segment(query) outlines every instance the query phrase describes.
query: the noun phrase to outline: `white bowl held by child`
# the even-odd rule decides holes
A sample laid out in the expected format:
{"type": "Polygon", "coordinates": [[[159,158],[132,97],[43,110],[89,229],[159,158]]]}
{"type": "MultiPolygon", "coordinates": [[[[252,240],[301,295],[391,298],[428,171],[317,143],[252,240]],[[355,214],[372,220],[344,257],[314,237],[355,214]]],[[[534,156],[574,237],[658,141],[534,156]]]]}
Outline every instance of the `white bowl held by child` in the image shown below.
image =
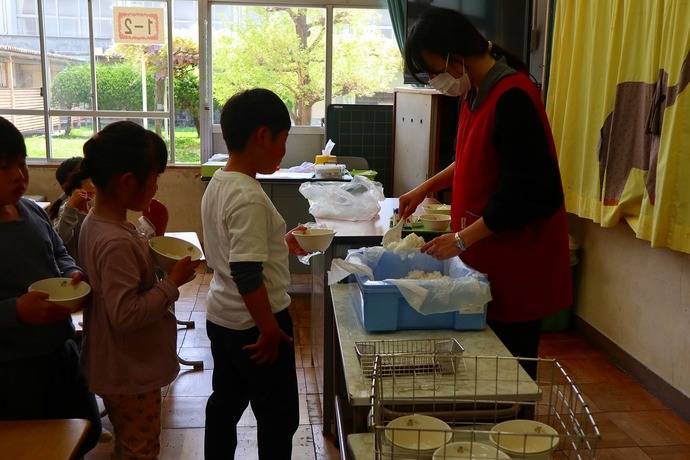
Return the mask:
{"type": "Polygon", "coordinates": [[[320,251],[325,251],[330,245],[336,232],[332,229],[318,228],[311,228],[313,229],[299,230],[295,230],[292,232],[301,248],[310,253],[320,251]]]}
{"type": "Polygon", "coordinates": [[[28,291],[38,291],[47,293],[49,296],[47,300],[52,303],[62,306],[73,312],[79,308],[85,298],[91,291],[89,284],[83,281],[77,284],[72,284],[71,278],[48,278],[34,282],[29,286],[28,291]]]}
{"type": "Polygon", "coordinates": [[[154,261],[157,266],[166,273],[169,274],[174,264],[186,256],[190,256],[192,261],[200,260],[202,254],[201,250],[193,244],[179,238],[167,236],[157,236],[149,239],[149,246],[153,255],[154,261]]]}

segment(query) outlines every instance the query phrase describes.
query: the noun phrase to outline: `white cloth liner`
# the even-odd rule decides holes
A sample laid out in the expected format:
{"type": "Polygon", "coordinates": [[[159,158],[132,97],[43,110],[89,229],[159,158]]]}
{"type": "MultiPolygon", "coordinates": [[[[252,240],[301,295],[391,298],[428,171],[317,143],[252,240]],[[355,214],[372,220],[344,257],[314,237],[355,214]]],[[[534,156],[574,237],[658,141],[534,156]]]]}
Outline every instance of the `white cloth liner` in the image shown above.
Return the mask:
{"type": "MultiPolygon", "coordinates": [[[[443,262],[443,272],[448,278],[423,280],[415,279],[387,278],[383,280],[374,280],[373,268],[377,265],[386,252],[382,246],[375,246],[350,252],[345,259],[333,259],[328,275],[328,285],[334,284],[352,274],[365,275],[368,279],[365,284],[372,283],[376,285],[394,284],[408,303],[421,314],[428,314],[458,311],[462,313],[483,313],[484,305],[491,300],[490,285],[485,275],[468,266],[457,256],[443,262]]],[[[408,260],[406,266],[414,267],[417,262],[422,266],[428,266],[432,257],[415,249],[398,254],[401,261],[408,260]]],[[[390,261],[390,252],[385,258],[390,261]]]]}

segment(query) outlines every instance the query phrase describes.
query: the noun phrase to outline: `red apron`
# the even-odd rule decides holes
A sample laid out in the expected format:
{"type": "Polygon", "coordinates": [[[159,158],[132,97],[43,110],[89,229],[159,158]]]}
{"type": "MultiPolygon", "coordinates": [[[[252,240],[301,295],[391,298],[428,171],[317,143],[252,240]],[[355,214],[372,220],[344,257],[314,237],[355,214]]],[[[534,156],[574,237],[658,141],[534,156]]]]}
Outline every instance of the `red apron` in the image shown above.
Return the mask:
{"type": "MultiPolygon", "coordinates": [[[[530,321],[548,316],[572,304],[572,284],[567,225],[565,209],[564,204],[552,217],[535,221],[520,231],[508,230],[498,234],[494,234],[470,246],[461,256],[464,262],[487,275],[491,285],[492,300],[488,308],[488,319],[504,322],[530,321]]],[[[476,112],[471,112],[466,101],[462,105],[458,130],[452,200],[452,230],[458,231],[480,218],[496,186],[498,178],[498,157],[492,138],[494,130],[495,110],[497,100],[506,90],[517,87],[525,91],[532,99],[545,127],[551,153],[556,159],[556,152],[549,124],[538,91],[525,75],[515,74],[502,79],[491,90],[476,112]]]]}

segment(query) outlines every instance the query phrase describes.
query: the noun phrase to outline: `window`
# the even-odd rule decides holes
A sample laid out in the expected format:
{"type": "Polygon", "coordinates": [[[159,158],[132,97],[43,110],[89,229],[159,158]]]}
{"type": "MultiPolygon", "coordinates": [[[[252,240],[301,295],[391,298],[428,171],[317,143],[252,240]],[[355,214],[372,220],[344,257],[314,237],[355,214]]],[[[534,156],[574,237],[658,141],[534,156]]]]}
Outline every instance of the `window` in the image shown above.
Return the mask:
{"type": "Polygon", "coordinates": [[[393,32],[388,9],[351,9],[334,8],[332,103],[385,104],[393,104],[393,87],[403,85],[402,60],[393,32]]]}
{"type": "Polygon", "coordinates": [[[212,37],[211,41],[212,85],[215,123],[219,122],[219,110],[227,99],[238,91],[256,87],[264,87],[278,94],[288,107],[293,124],[297,126],[320,126],[323,112],[314,113],[313,108],[316,103],[324,100],[325,78],[325,9],[320,8],[224,5],[214,5],[212,9],[212,37]]]}
{"type": "MultiPolygon", "coordinates": [[[[174,143],[170,142],[176,127],[170,98],[172,82],[168,68],[168,45],[134,44],[115,43],[113,39],[113,6],[158,8],[163,10],[162,36],[167,40],[168,12],[170,1],[145,2],[109,0],[93,1],[94,16],[90,17],[87,0],[44,0],[42,14],[46,25],[44,37],[36,31],[32,37],[25,37],[31,32],[25,24],[38,24],[37,2],[16,2],[17,11],[23,13],[16,19],[18,35],[0,36],[0,60],[8,59],[12,73],[8,83],[8,91],[13,97],[0,97],[0,112],[23,124],[19,127],[27,139],[30,159],[60,159],[71,156],[80,151],[83,142],[108,123],[121,118],[132,119],[157,132],[169,143],[171,155],[174,155],[174,143]],[[46,111],[51,124],[42,131],[37,120],[45,120],[46,111]],[[93,22],[96,36],[91,40],[88,30],[89,21],[93,22]],[[41,42],[46,54],[41,56],[41,42]],[[43,82],[45,67],[47,82],[43,82]]],[[[197,140],[196,152],[192,152],[191,161],[199,162],[199,150],[197,140]]],[[[3,21],[13,21],[12,17],[4,17],[3,21]]]]}
{"type": "Polygon", "coordinates": [[[212,124],[218,121],[219,108],[236,91],[261,85],[278,93],[288,105],[295,127],[311,127],[309,132],[323,133],[324,110],[329,103],[392,104],[392,88],[402,82],[401,59],[394,39],[387,10],[380,7],[382,0],[333,0],[333,4],[276,0],[262,4],[255,0],[239,1],[189,0],[132,1],[128,0],[23,0],[1,0],[0,5],[0,41],[0,113],[17,122],[30,143],[30,159],[59,160],[81,150],[82,143],[109,121],[128,117],[160,133],[169,144],[172,162],[200,164],[203,139],[211,138],[212,124]],[[113,10],[114,6],[163,8],[165,45],[115,44],[113,40],[113,10]],[[207,61],[199,43],[199,24],[207,25],[209,55],[207,61]],[[200,93],[210,116],[206,121],[200,111],[200,93]],[[39,4],[45,27],[42,36],[39,29],[39,4]],[[332,34],[332,53],[327,52],[328,34],[332,34]],[[172,43],[167,43],[169,21],[172,25],[172,43]],[[200,90],[201,81],[205,81],[207,90],[200,90]],[[167,68],[172,55],[172,70],[167,68]],[[94,35],[89,37],[89,23],[94,35]]]}

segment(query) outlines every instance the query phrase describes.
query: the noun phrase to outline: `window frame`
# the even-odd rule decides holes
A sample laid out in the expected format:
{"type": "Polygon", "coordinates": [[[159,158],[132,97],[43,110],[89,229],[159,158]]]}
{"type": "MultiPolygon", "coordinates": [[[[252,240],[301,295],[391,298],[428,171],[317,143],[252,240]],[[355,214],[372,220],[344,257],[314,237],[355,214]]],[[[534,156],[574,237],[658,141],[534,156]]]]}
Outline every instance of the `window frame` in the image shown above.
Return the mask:
{"type": "MultiPolygon", "coordinates": [[[[317,0],[304,0],[300,1],[288,0],[246,0],[242,1],[226,0],[199,0],[199,23],[206,26],[199,28],[199,40],[200,58],[199,67],[200,89],[201,163],[206,163],[213,154],[213,132],[219,132],[220,128],[218,124],[213,125],[213,95],[211,85],[211,62],[209,37],[212,37],[211,12],[213,5],[279,6],[288,7],[323,8],[326,12],[326,28],[325,75],[324,101],[332,101],[332,64],[334,8],[365,8],[388,9],[386,0],[332,0],[328,2],[317,0]]],[[[309,126],[293,126],[290,134],[325,135],[325,127],[309,126]]]]}
{"type": "MultiPolygon", "coordinates": [[[[332,101],[332,65],[334,8],[358,8],[387,9],[387,0],[249,0],[198,0],[199,62],[199,82],[200,164],[206,163],[212,154],[213,131],[220,127],[213,124],[212,93],[210,86],[210,42],[208,38],[212,36],[211,11],[213,5],[273,6],[323,8],[326,13],[326,44],[324,101],[332,101]]],[[[95,132],[101,118],[153,118],[167,120],[169,127],[170,155],[169,164],[177,165],[175,157],[175,118],[173,64],[170,49],[173,42],[174,0],[154,0],[165,5],[167,26],[168,67],[167,110],[157,111],[124,111],[96,110],[95,101],[92,96],[91,108],[70,110],[52,108],[50,103],[51,97],[49,56],[46,44],[49,39],[45,29],[45,2],[52,2],[56,0],[36,0],[38,33],[29,35],[38,38],[40,56],[43,109],[0,108],[3,114],[10,115],[42,117],[44,123],[45,157],[27,159],[32,163],[54,163],[63,159],[53,158],[51,126],[53,117],[81,117],[90,118],[95,132]]],[[[89,59],[92,87],[96,86],[96,33],[101,34],[103,16],[102,0],[87,1],[87,12],[89,47],[89,59]]],[[[291,131],[296,134],[324,135],[325,127],[305,126],[295,126],[291,131]]],[[[17,14],[17,27],[21,18],[32,20],[31,15],[17,14]]],[[[75,0],[78,6],[84,0],[75,0]]],[[[18,29],[12,34],[21,34],[18,29]]]]}

